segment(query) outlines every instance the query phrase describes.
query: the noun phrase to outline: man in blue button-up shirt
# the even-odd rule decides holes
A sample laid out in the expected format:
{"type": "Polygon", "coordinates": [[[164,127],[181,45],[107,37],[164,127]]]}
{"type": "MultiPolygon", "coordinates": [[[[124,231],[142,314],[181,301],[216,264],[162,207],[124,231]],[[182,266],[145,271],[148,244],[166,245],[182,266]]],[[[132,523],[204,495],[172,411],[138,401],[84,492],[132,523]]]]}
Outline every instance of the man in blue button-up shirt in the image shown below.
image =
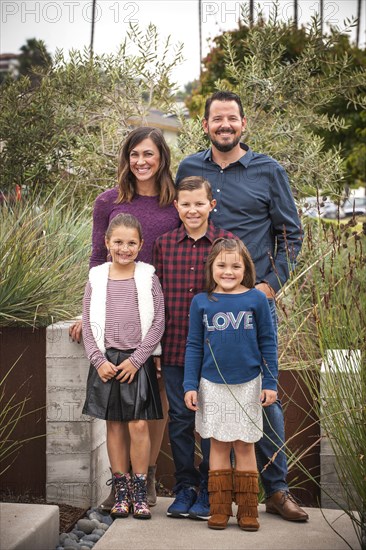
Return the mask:
{"type": "MultiPolygon", "coordinates": [[[[266,155],[253,152],[249,147],[240,141],[246,122],[240,97],[230,92],[216,92],[206,101],[203,128],[211,143],[211,149],[186,157],[179,166],[176,179],[177,184],[186,176],[201,176],[210,182],[217,203],[211,215],[214,224],[236,234],[248,248],[255,264],[257,277],[257,288],[265,293],[269,300],[274,323],[277,323],[274,300],[275,295],[288,278],[293,268],[302,243],[302,234],[300,222],[285,170],[273,159],[266,155]]],[[[257,461],[266,495],[266,512],[277,514],[290,521],[306,521],[309,517],[297,504],[289,492],[287,482],[287,461],[284,452],[276,453],[285,440],[283,414],[281,405],[279,401],[266,408],[264,422],[264,436],[256,445],[257,461]],[[268,464],[268,457],[275,457],[274,463],[268,464]]]]}

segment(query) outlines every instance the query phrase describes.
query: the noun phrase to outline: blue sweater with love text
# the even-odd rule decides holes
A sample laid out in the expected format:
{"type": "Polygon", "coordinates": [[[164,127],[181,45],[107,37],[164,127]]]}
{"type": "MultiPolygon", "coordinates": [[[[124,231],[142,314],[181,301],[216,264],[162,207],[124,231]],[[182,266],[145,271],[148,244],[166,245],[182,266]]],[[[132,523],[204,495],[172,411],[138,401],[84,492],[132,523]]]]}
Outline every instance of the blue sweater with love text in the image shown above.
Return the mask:
{"type": "Polygon", "coordinates": [[[277,390],[277,378],[278,372],[276,335],[267,298],[262,292],[254,288],[242,293],[236,294],[213,293],[209,299],[207,292],[198,294],[193,298],[190,310],[189,332],[186,347],[183,391],[198,390],[200,377],[219,384],[239,384],[247,382],[262,374],[262,389],[277,390]]]}

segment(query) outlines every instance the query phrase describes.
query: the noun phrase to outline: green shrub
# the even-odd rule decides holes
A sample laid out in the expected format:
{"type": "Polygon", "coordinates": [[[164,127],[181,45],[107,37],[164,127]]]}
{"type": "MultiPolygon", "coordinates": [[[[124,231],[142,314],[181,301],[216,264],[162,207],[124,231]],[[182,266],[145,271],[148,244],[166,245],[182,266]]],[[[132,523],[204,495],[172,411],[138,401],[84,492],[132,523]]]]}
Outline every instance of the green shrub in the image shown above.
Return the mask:
{"type": "Polygon", "coordinates": [[[12,207],[6,204],[0,207],[0,269],[1,273],[0,290],[0,326],[11,326],[16,325],[41,327],[61,319],[68,319],[80,313],[83,290],[87,277],[91,235],[91,213],[90,208],[79,209],[73,208],[72,201],[67,202],[64,195],[51,194],[47,199],[42,201],[35,199],[23,201],[12,207]]]}

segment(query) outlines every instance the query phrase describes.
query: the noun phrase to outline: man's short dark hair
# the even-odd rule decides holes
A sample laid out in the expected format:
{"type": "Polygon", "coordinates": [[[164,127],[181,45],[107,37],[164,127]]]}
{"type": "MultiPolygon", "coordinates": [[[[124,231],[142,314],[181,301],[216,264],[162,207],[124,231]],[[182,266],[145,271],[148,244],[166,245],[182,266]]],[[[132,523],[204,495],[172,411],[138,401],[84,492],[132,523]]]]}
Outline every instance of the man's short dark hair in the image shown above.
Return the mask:
{"type": "Polygon", "coordinates": [[[226,91],[218,91],[211,95],[206,101],[205,105],[204,118],[208,120],[210,108],[213,101],[235,101],[238,105],[241,118],[244,118],[244,111],[240,97],[236,94],[232,92],[226,91]]]}

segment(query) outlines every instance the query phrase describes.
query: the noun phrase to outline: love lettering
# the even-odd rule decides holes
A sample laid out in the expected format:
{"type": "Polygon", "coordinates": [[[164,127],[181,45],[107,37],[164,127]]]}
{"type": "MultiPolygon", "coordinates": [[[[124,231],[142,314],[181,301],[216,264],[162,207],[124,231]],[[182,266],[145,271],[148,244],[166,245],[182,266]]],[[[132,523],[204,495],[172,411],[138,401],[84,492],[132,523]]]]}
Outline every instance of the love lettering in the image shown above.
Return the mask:
{"type": "Polygon", "coordinates": [[[253,329],[253,311],[240,311],[236,317],[232,312],[219,312],[214,315],[212,319],[212,324],[208,321],[207,314],[204,314],[203,321],[208,331],[222,330],[226,330],[230,325],[236,330],[238,329],[243,319],[243,329],[253,329]]]}

